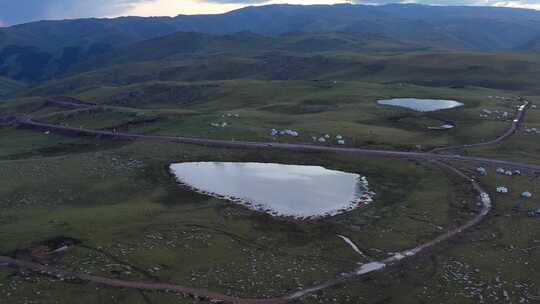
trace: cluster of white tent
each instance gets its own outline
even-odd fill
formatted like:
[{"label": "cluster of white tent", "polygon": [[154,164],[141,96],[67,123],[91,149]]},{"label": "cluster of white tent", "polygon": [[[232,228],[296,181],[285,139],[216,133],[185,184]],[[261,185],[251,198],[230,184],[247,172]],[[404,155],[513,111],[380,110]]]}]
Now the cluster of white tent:
[{"label": "cluster of white tent", "polygon": [[[334,136],[329,134],[322,134],[324,135],[316,136],[312,136],[312,138],[313,142],[320,143],[327,143],[334,142],[339,145],[345,145],[346,143],[345,137],[339,134],[338,134]],[[273,137],[286,136],[298,137],[301,135],[298,131],[290,129],[279,130],[274,128],[273,127],[270,131],[270,135]]]},{"label": "cluster of white tent", "polygon": [[[496,171],[498,174],[508,176],[521,175],[521,171],[519,170],[514,170],[514,171],[502,168],[498,168]],[[509,188],[501,185],[496,187],[496,192],[502,194],[506,194],[510,192]],[[484,176],[488,175],[488,171],[484,168],[480,167],[475,170],[482,176]],[[521,193],[521,197],[526,198],[530,198],[534,195],[530,192],[528,191],[524,191],[526,192]]]},{"label": "cluster of white tent", "polygon": [[499,168],[495,171],[499,174],[509,176],[517,175],[521,175],[521,171],[519,170],[514,170],[514,171],[502,168]]},{"label": "cluster of white tent", "polygon": [[[506,194],[510,192],[510,191],[507,187],[503,186],[498,186],[496,189],[497,193]],[[526,198],[532,198],[532,193],[528,191],[526,191],[521,193],[521,197]]]},{"label": "cluster of white tent", "polygon": [[283,130],[271,129],[271,136],[275,137],[280,136],[290,136],[297,137],[299,136],[299,132],[294,130],[287,129]]},{"label": "cluster of white tent", "polygon": [[211,126],[218,128],[224,128],[228,126],[228,123],[226,122],[215,122],[211,123]]},{"label": "cluster of white tent", "polygon": [[504,120],[508,119],[510,116],[510,114],[506,111],[493,110],[483,109],[480,115],[481,118],[488,118],[492,116],[494,116],[495,119]]},{"label": "cluster of white tent", "polygon": [[[521,175],[521,171],[519,170],[514,170],[514,171],[507,169],[501,168],[497,168],[496,171],[497,174],[504,175],[508,176]],[[482,167],[478,167],[476,170],[480,175],[484,176],[488,175],[488,170]]]},{"label": "cluster of white tent", "polygon": [[534,128],[535,127],[531,128],[526,128],[525,127],[524,132],[528,134],[533,134],[540,135],[540,130],[538,128]]},{"label": "cluster of white tent", "polygon": [[498,193],[502,193],[505,194],[509,192],[509,189],[506,187],[502,186],[498,186],[496,189],[496,190]]},{"label": "cluster of white tent", "polygon": [[[312,140],[316,142],[323,143],[325,143],[331,140],[332,138],[333,137],[329,134],[326,134],[319,137],[315,136],[312,136]],[[343,136],[338,134],[338,135],[335,136],[336,143],[339,145],[345,145],[346,143],[346,142]]]}]

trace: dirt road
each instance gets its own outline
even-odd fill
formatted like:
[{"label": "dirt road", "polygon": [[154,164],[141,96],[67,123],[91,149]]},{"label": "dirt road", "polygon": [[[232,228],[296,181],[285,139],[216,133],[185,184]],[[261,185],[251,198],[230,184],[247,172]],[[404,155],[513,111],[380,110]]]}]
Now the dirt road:
[{"label": "dirt road", "polygon": [[89,136],[105,138],[131,140],[143,139],[144,140],[155,140],[222,148],[235,148],[269,150],[284,150],[300,152],[337,153],[357,154],[421,160],[462,161],[477,162],[507,167],[524,170],[540,171],[540,165],[527,164],[509,161],[478,157],[464,156],[452,154],[444,154],[417,152],[412,152],[355,148],[348,148],[325,146],[319,146],[311,144],[293,143],[256,142],[242,141],[216,140],[212,139],[168,136],[134,134],[130,133],[106,131],[90,129],[69,127],[33,121],[30,116],[21,116],[16,119],[17,124],[22,127],[44,131],[48,131],[71,136]]},{"label": "dirt road", "polygon": [[104,277],[88,275],[83,273],[64,271],[51,266],[47,266],[22,260],[18,260],[0,255],[0,265],[31,270],[38,273],[68,280],[81,280],[111,287],[170,292],[201,299],[217,301],[222,303],[243,304],[276,304],[289,302],[334,286],[344,284],[351,280],[379,271],[396,264],[407,258],[410,258],[435,246],[457,235],[479,223],[487,216],[492,206],[489,196],[474,179],[470,178],[459,170],[444,163],[433,161],[440,167],[472,184],[473,188],[478,193],[478,199],[482,204],[482,208],[476,216],[466,223],[441,235],[430,241],[419,245],[412,249],[397,253],[386,259],[365,264],[351,272],[325,282],[281,297],[268,299],[253,299],[233,297],[202,289],[198,289],[165,283],[131,281],[112,279]]},{"label": "dirt road", "polygon": [[514,118],[510,127],[507,131],[500,136],[493,140],[485,142],[473,144],[456,146],[443,147],[434,149],[429,152],[433,153],[466,148],[483,147],[491,146],[500,144],[504,141],[511,137],[519,128],[523,122],[526,113],[526,109],[530,106],[530,102],[526,101],[525,100],[524,104],[518,107],[516,117]]},{"label": "dirt road", "polygon": [[[33,121],[30,116],[21,116],[16,119],[16,123],[21,127],[53,132],[75,136],[94,136],[106,138],[132,140],[138,139],[167,141],[213,147],[272,150],[282,150],[302,152],[359,154],[419,160],[432,162],[470,183],[477,194],[482,207],[475,217],[461,226],[447,232],[428,242],[419,245],[412,249],[399,252],[386,259],[365,264],[349,273],[321,284],[303,289],[295,293],[272,299],[244,299],[225,295],[205,290],[185,287],[172,284],[140,282],[118,280],[72,272],[65,272],[56,268],[0,256],[0,265],[6,265],[12,267],[29,269],[33,271],[59,277],[76,279],[114,287],[173,292],[194,297],[199,297],[225,303],[234,303],[243,304],[258,303],[263,304],[282,303],[298,299],[329,287],[345,283],[350,280],[381,270],[398,263],[404,259],[412,257],[435,246],[480,223],[489,213],[492,207],[491,200],[487,192],[483,190],[479,183],[456,168],[441,161],[465,161],[477,163],[482,163],[540,172],[540,165],[527,164],[494,159],[445,154],[383,150],[375,150],[356,148],[346,148],[300,144],[214,140],[210,139],[136,134],[67,127]],[[524,117],[526,105],[520,108],[520,113],[509,130],[494,141],[461,147],[496,144],[503,141],[516,131]],[[443,151],[440,149],[434,152]]]},{"label": "dirt road", "polygon": [[151,282],[145,282],[129,281],[113,279],[76,272],[71,272],[58,269],[54,267],[48,266],[26,261],[18,260],[8,257],[0,256],[0,266],[3,265],[10,267],[26,269],[52,277],[60,278],[66,280],[80,280],[106,286],[120,288],[127,288],[143,290],[161,291],[175,293],[199,299],[204,299],[222,303],[245,304],[276,304],[288,302],[285,298],[263,299],[255,299],[239,298],[213,292],[203,289],[197,289],[171,284]]}]

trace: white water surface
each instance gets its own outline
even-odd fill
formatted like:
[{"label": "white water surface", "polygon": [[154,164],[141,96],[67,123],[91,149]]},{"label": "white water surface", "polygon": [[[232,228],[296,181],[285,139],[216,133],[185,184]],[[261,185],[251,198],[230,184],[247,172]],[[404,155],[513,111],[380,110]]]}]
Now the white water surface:
[{"label": "white water surface", "polygon": [[434,111],[454,108],[459,107],[464,105],[463,103],[456,101],[452,100],[430,99],[404,98],[397,98],[395,99],[378,100],[378,104],[383,105],[396,106],[410,109],[421,112],[430,112]]},{"label": "white water surface", "polygon": [[319,217],[338,214],[355,208],[360,204],[371,202],[371,192],[369,192],[366,178],[358,174],[332,170],[317,166],[288,165],[271,163],[198,162],[172,164],[170,168],[178,182],[187,186],[198,192],[242,204],[254,209],[264,211],[273,215],[302,218]]}]

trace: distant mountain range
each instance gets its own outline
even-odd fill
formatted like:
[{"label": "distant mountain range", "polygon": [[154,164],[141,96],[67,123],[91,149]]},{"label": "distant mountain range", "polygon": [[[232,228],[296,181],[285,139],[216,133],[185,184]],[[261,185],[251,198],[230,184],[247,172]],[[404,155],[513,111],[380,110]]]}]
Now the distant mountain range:
[{"label": "distant mountain range", "polygon": [[145,18],[141,17],[127,17],[112,19],[83,19],[59,21],[41,21],[14,26],[0,30],[0,49],[10,45],[31,46],[47,50],[53,50],[60,47],[75,46],[91,48],[93,44],[124,45],[173,33],[178,31],[223,34],[246,31],[267,35],[276,35],[293,32],[340,32],[375,33],[399,40],[425,44],[440,47],[494,49],[510,49],[519,47],[534,39],[540,38],[540,11],[521,9],[489,7],[428,6],[408,4],[398,4],[375,6],[342,4],[333,6],[317,5],[310,6],[276,5],[246,8],[219,15],[205,15]]},{"label": "distant mountain range", "polygon": [[0,97],[8,95],[24,87],[24,85],[18,82],[2,77],[0,77]]},{"label": "distant mountain range", "polygon": [[400,46],[407,50],[419,46],[442,49],[509,50],[534,51],[540,50],[540,11],[521,9],[486,7],[429,6],[406,4],[374,6],[342,4],[330,6],[317,5],[311,6],[277,5],[246,8],[219,15],[207,15],[145,18],[141,17],[127,17],[112,19],[86,19],[34,22],[0,29],[0,75],[17,80],[33,82],[53,78],[66,74],[76,66],[90,68],[95,64],[103,64],[113,57],[123,61],[132,60],[155,59],[160,56],[170,56],[177,53],[219,52],[260,49],[302,52],[338,50],[365,51],[397,50]]}]

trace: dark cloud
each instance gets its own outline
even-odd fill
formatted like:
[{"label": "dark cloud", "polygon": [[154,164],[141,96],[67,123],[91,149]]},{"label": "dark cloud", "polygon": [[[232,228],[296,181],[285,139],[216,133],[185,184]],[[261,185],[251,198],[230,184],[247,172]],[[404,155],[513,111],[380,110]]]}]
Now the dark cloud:
[{"label": "dark cloud", "polygon": [[4,23],[10,25],[32,21],[46,19],[56,19],[75,18],[116,15],[126,11],[134,4],[150,0],[0,0],[0,24]]}]

